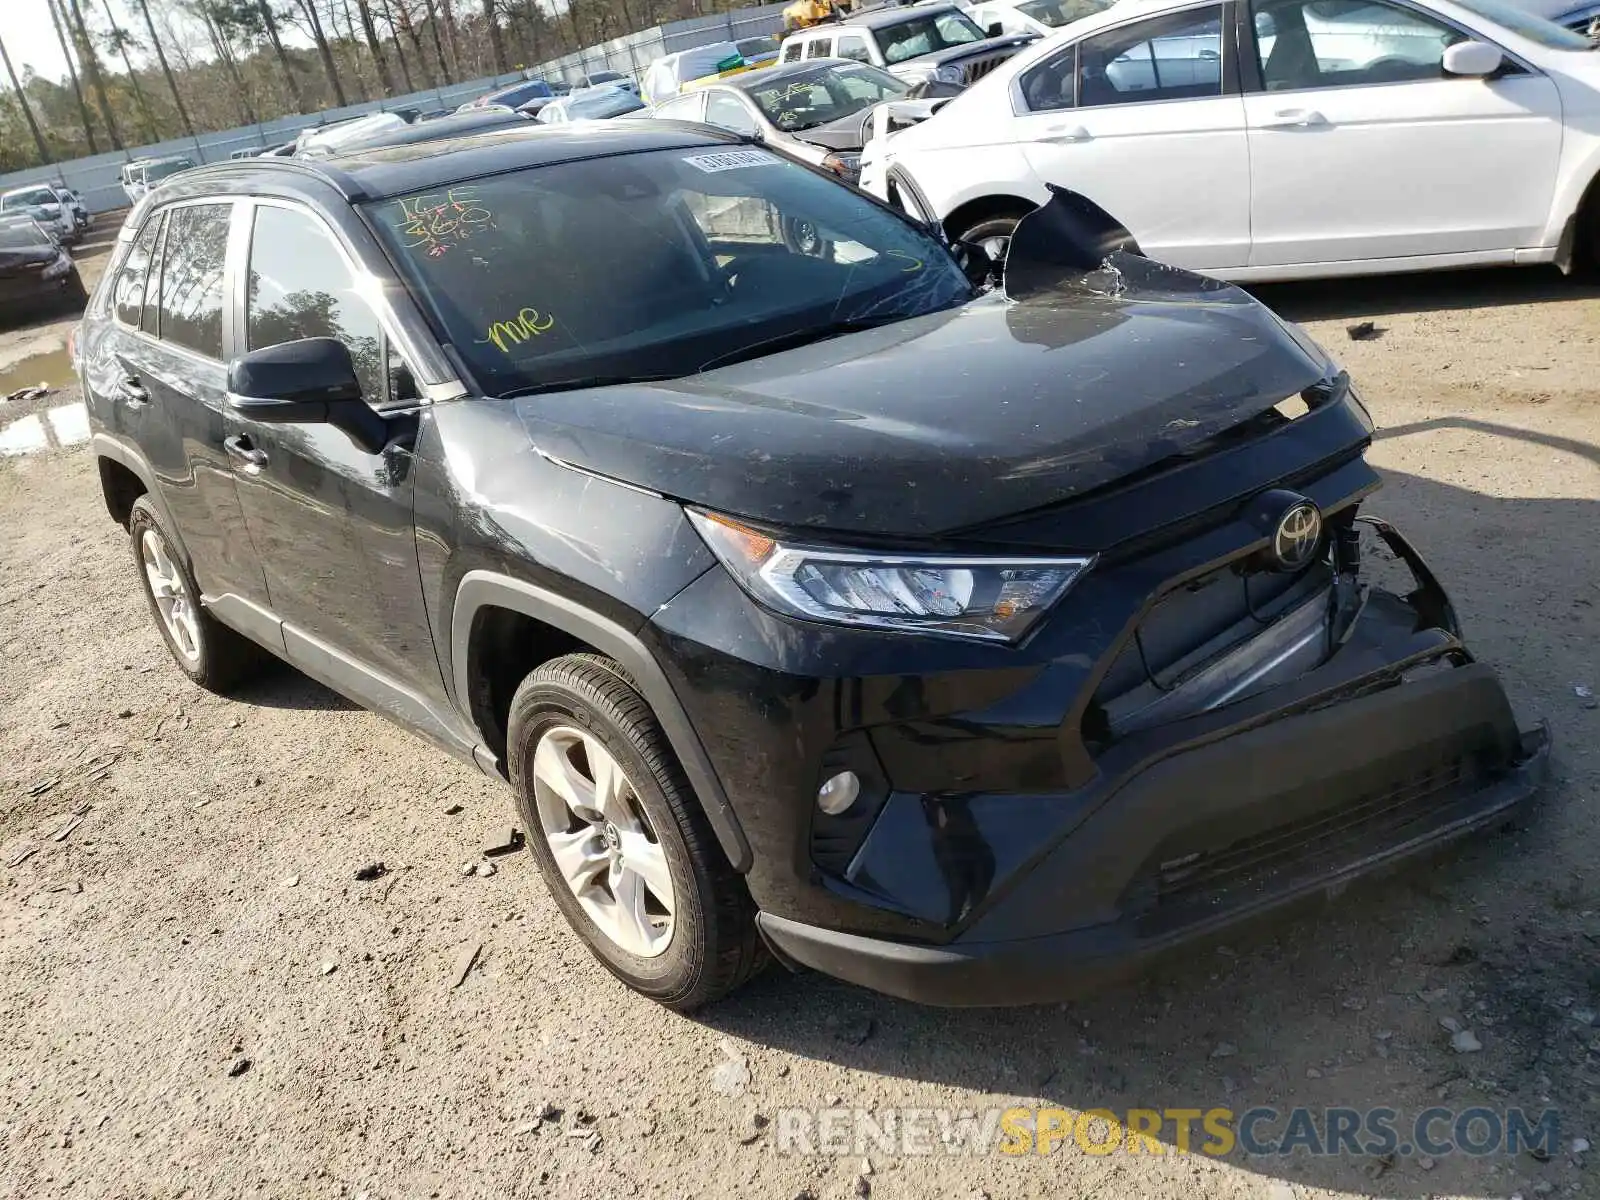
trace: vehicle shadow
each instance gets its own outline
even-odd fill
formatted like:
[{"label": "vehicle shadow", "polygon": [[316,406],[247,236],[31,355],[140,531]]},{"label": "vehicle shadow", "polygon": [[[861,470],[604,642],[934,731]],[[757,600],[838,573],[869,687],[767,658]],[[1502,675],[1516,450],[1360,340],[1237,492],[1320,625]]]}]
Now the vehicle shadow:
[{"label": "vehicle shadow", "polygon": [[[1600,1005],[1600,823],[1593,815],[1600,773],[1585,761],[1598,716],[1573,695],[1572,681],[1600,682],[1600,550],[1594,539],[1600,501],[1495,497],[1399,471],[1387,471],[1385,489],[1366,505],[1413,536],[1452,593],[1474,653],[1500,670],[1524,726],[1548,716],[1555,739],[1553,780],[1526,826],[1480,836],[1427,863],[1354,887],[1335,902],[1216,944],[1175,954],[1138,981],[1054,1007],[947,1011],[901,1002],[811,974],[792,976],[778,968],[698,1019],[727,1035],[827,1064],[840,1105],[870,1110],[952,1104],[971,1113],[1020,1105],[1086,1110],[1229,1110],[1236,1134],[1243,1114],[1264,1105],[1276,1115],[1253,1126],[1258,1149],[1279,1147],[1294,1108],[1309,1108],[1318,1142],[1328,1134],[1327,1109],[1393,1109],[1398,1153],[1252,1154],[1239,1144],[1225,1158],[1230,1167],[1293,1184],[1372,1196],[1594,1194],[1592,1174],[1561,1148],[1547,1162],[1523,1153],[1440,1153],[1429,1162],[1412,1142],[1418,1119],[1435,1107],[1451,1113],[1425,1130],[1448,1139],[1457,1113],[1522,1108],[1531,1124],[1556,1109],[1562,1147],[1600,1122],[1600,1040],[1586,1023]],[[1163,1178],[1122,1150],[1089,1158],[1070,1135],[1055,1149],[1073,1165],[992,1153],[984,1181],[1008,1180],[1004,1193],[1035,1194],[1041,1169],[1087,1193],[1137,1196]],[[1482,440],[1481,452],[1574,456],[1579,472],[1600,465],[1600,447],[1481,421],[1449,417],[1383,431],[1384,441],[1466,432]],[[1443,1019],[1472,1031],[1483,1049],[1458,1053]],[[1176,1124],[1161,1123],[1157,1150],[1175,1151]],[[1191,1184],[1207,1195],[1199,1154]],[[1196,1117],[1190,1151],[1207,1140]]]},{"label": "vehicle shadow", "polygon": [[312,679],[281,660],[271,659],[261,674],[239,687],[233,695],[236,700],[261,707],[310,711],[356,711],[361,706]]},{"label": "vehicle shadow", "polygon": [[1600,282],[1563,275],[1556,267],[1509,267],[1252,285],[1247,289],[1280,315],[1295,321],[1375,317],[1404,313],[1578,301],[1600,297]]}]

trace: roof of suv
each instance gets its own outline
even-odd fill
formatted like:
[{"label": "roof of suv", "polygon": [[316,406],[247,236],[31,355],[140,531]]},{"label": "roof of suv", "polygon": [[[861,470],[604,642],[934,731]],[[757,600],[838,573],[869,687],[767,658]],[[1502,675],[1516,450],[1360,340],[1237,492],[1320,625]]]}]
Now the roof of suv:
[{"label": "roof of suv", "polygon": [[846,20],[815,27],[799,33],[823,32],[842,27],[862,27],[873,29],[891,26],[933,11],[959,10],[957,5],[942,0],[934,2],[909,5],[889,4],[855,13]]},{"label": "roof of suv", "polygon": [[223,191],[247,192],[269,181],[281,188],[286,181],[318,179],[332,185],[351,201],[361,201],[419,192],[468,179],[557,163],[654,150],[725,145],[743,140],[736,135],[702,127],[643,121],[618,123],[603,122],[542,125],[527,123],[451,138],[367,150],[356,148],[346,155],[317,160],[278,158],[260,158],[225,162],[184,173],[180,184],[163,187],[165,196]]}]

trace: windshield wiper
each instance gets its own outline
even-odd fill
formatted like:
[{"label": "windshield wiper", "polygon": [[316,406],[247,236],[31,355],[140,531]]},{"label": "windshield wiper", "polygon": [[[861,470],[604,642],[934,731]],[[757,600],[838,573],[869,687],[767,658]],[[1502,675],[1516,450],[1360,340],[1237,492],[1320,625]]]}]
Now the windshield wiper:
[{"label": "windshield wiper", "polygon": [[578,376],[541,382],[519,387],[501,394],[496,398],[507,399],[553,392],[633,384],[659,382],[682,378],[682,374],[668,373],[650,374],[619,374]]},{"label": "windshield wiper", "polygon": [[697,370],[701,373],[724,366],[855,332],[867,330],[906,319],[904,314],[889,316],[843,319],[760,340],[716,356],[701,364]]}]

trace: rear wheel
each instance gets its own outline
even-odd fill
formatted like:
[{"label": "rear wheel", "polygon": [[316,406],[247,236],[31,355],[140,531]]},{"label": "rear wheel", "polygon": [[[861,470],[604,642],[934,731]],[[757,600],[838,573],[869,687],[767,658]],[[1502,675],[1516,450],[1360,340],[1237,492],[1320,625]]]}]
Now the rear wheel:
[{"label": "rear wheel", "polygon": [[128,523],[133,553],[151,612],[173,659],[191,680],[209,690],[222,692],[256,672],[266,660],[266,654],[252,642],[216,620],[199,602],[200,592],[149,498],[141,495],[132,505]]},{"label": "rear wheel", "polygon": [[765,961],[747,888],[723,855],[650,708],[615,662],[597,655],[573,653],[544,664],[526,677],[513,698],[508,723],[508,764],[529,844],[558,908],[604,966],[633,989],[671,1008],[686,1011],[722,997],[748,979]]},{"label": "rear wheel", "polygon": [[1004,262],[1012,233],[1024,214],[1017,213],[988,217],[969,226],[965,231],[957,233],[955,240],[977,244],[985,250],[997,265]]}]

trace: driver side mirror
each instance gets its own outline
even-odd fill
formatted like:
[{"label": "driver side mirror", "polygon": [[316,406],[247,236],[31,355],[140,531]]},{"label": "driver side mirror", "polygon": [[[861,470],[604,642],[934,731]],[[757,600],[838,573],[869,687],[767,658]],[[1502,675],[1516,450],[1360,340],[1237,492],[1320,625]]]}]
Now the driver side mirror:
[{"label": "driver side mirror", "polygon": [[270,424],[328,424],[346,433],[356,445],[369,453],[377,453],[388,443],[388,425],[362,398],[362,389],[347,346],[334,338],[316,337],[289,342],[249,352],[231,362],[228,374],[228,404],[244,419]]},{"label": "driver side mirror", "polygon": [[1492,75],[1500,69],[1504,62],[1504,55],[1498,47],[1482,42],[1470,40],[1457,43],[1446,48],[1442,58],[1442,69],[1447,75],[1463,77],[1484,78]]},{"label": "driver side mirror", "polygon": [[996,38],[1004,36],[1004,30],[1003,25],[1000,21],[990,22],[986,29],[986,36],[990,38]]}]

